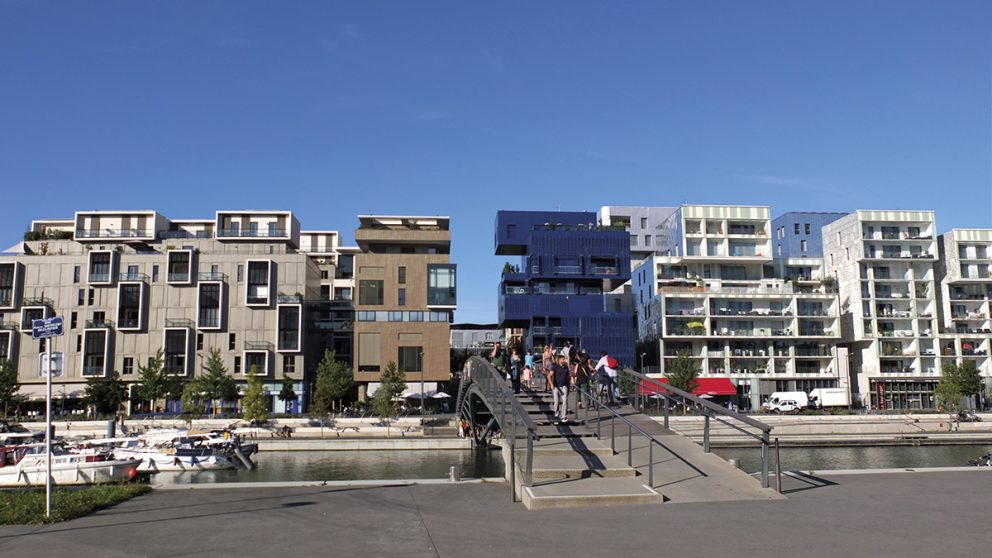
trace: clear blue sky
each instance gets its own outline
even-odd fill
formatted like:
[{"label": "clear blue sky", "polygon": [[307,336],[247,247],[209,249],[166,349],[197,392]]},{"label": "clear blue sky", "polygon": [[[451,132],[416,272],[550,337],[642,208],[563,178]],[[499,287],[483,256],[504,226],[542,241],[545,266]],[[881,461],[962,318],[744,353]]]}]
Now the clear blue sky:
[{"label": "clear blue sky", "polygon": [[459,264],[459,321],[494,321],[501,259],[492,254],[495,209],[595,210],[602,205],[676,205],[683,202],[769,204],[774,216],[790,210],[936,209],[939,229],[992,226],[992,1],[632,2],[192,2],[59,2],[0,0],[0,238],[4,248],[18,240],[32,218],[71,216],[74,209],[157,209],[171,218],[211,217],[216,209],[273,208],[294,210],[306,229],[336,228],[350,241],[360,213],[447,214],[453,219],[453,260]]}]

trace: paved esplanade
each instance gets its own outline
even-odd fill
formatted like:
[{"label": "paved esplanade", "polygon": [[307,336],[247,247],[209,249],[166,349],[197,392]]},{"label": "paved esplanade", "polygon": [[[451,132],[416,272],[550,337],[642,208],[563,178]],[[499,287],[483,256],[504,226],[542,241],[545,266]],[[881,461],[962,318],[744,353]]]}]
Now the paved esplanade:
[{"label": "paved esplanade", "polygon": [[456,484],[368,487],[316,487],[273,489],[221,489],[155,492],[83,519],[45,527],[2,527],[0,533],[5,554],[22,558],[37,556],[163,556],[318,556],[489,557],[710,556],[895,557],[984,555],[989,545],[987,502],[992,493],[992,471],[855,475],[824,478],[829,484],[791,481],[785,487],[793,490],[787,500],[675,504],[531,511],[510,502],[505,484]]}]

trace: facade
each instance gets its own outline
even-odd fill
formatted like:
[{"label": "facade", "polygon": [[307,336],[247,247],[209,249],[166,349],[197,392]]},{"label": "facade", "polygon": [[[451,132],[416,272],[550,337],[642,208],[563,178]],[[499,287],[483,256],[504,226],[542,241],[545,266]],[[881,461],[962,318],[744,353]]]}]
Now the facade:
[{"label": "facade", "polygon": [[359,386],[359,398],[365,398],[369,382],[377,382],[382,372],[391,361],[405,373],[408,381],[447,382],[450,378],[450,325],[456,305],[456,266],[450,263],[450,234],[448,217],[435,217],[366,215],[359,217],[360,223],[355,235],[359,250],[354,256],[354,282],[356,287],[354,335],[354,377]]},{"label": "facade", "polygon": [[906,408],[936,408],[933,390],[939,380],[938,312],[939,308],[935,267],[938,260],[934,213],[930,211],[877,211],[859,210],[822,227],[822,233],[826,272],[837,280],[843,311],[843,344],[850,349],[852,372],[857,380],[851,384],[854,402],[880,409]]},{"label": "facade", "polygon": [[665,373],[667,364],[683,353],[697,361],[703,376],[729,378],[737,388],[741,408],[756,408],[764,397],[775,391],[846,386],[845,358],[838,354],[836,343],[840,338],[839,297],[828,287],[820,283],[822,261],[811,257],[793,266],[773,259],[773,228],[768,206],[732,206],[684,205],[659,228],[658,254],[633,271],[633,292],[638,309],[638,337],[644,345],[650,372]]},{"label": "facade", "polygon": [[960,364],[971,360],[983,376],[986,390],[992,389],[992,361],[988,358],[992,342],[992,322],[990,318],[992,295],[992,229],[954,229],[938,237],[938,246],[940,257],[938,264],[938,277],[940,284],[940,314],[939,355],[941,362],[949,361]]},{"label": "facade", "polygon": [[167,372],[189,378],[198,373],[209,350],[218,348],[230,373],[242,383],[253,367],[264,380],[271,398],[280,391],[282,378],[293,378],[298,399],[289,409],[301,412],[306,378],[317,363],[309,353],[307,305],[322,298],[323,287],[334,281],[338,248],[334,231],[301,234],[299,222],[290,211],[218,211],[211,220],[171,220],[153,211],[78,211],[72,219],[35,221],[17,252],[0,255],[0,355],[16,362],[23,393],[30,398],[44,397],[44,379],[39,372],[39,356],[46,344],[31,339],[31,320],[59,315],[65,318],[65,335],[54,340],[53,350],[64,354],[63,376],[55,380],[54,394],[65,403],[81,397],[86,380],[119,374],[130,385],[139,379],[139,367],[162,348]]},{"label": "facade", "polygon": [[557,347],[569,341],[593,355],[605,350],[626,366],[635,366],[632,313],[617,299],[610,299],[608,295],[630,279],[630,236],[623,228],[597,225],[595,212],[498,211],[496,221],[495,254],[520,256],[520,265],[505,268],[499,287],[499,327],[525,329],[522,340],[525,349],[539,349],[550,343]]},{"label": "facade", "polygon": [[452,350],[471,350],[476,351],[491,350],[496,342],[502,343],[506,347],[506,330],[499,328],[497,324],[453,324],[450,329],[450,346]]}]

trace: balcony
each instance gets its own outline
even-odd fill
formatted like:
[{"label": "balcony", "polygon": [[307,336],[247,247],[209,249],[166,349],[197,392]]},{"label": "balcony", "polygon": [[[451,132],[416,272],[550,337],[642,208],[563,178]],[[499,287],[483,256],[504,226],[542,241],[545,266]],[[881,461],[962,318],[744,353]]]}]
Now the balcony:
[{"label": "balcony", "polygon": [[170,283],[188,283],[190,279],[190,273],[169,273],[167,276],[167,281]]},{"label": "balcony", "polygon": [[0,330],[15,331],[19,330],[19,325],[15,322],[5,321],[0,321]]},{"label": "balcony", "polygon": [[83,376],[100,376],[104,375],[105,365],[87,365],[83,367]]},{"label": "balcony", "polygon": [[227,281],[228,275],[222,272],[212,271],[210,272],[203,272],[197,273],[197,277],[198,281]]},{"label": "balcony", "polygon": [[24,298],[21,305],[23,307],[41,307],[54,308],[54,302],[51,298],[45,297],[31,297],[27,298]]},{"label": "balcony", "polygon": [[197,231],[193,232],[180,230],[178,231],[160,231],[157,236],[159,240],[182,239],[210,239],[214,237],[212,231]]},{"label": "balcony", "polygon": [[303,296],[300,294],[277,294],[277,304],[299,304],[303,303]]},{"label": "balcony", "polygon": [[74,236],[78,239],[101,239],[151,238],[152,236],[152,231],[148,229],[135,229],[123,230],[101,229],[77,229]]},{"label": "balcony", "polygon": [[192,329],[196,326],[192,320],[182,318],[184,319],[164,319],[164,326],[167,328],[188,328]]},{"label": "balcony", "polygon": [[617,275],[619,272],[619,268],[614,266],[615,267],[607,266],[592,266],[592,275]]},{"label": "balcony", "polygon": [[244,341],[244,349],[247,351],[271,351],[273,348],[273,343],[266,341]]},{"label": "balcony", "polygon": [[575,265],[556,265],[554,268],[554,272],[557,274],[581,274],[581,266]]},{"label": "balcony", "polygon": [[119,274],[118,281],[125,282],[147,282],[149,278],[147,274],[134,272],[136,273],[123,273]]},{"label": "balcony", "polygon": [[110,283],[111,273],[90,272],[88,275],[88,283]]},{"label": "balcony", "polygon": [[85,320],[85,327],[89,329],[110,329],[114,328],[114,322],[110,320],[102,319],[104,320]]},{"label": "balcony", "polygon": [[254,230],[250,229],[220,229],[217,234],[217,238],[287,238],[289,235],[289,231],[285,229],[258,229]]}]

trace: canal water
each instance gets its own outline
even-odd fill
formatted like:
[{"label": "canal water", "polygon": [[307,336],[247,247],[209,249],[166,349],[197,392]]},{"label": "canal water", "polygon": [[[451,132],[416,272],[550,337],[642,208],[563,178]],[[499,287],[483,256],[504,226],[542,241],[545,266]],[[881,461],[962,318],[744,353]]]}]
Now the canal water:
[{"label": "canal water", "polygon": [[[942,446],[867,446],[845,447],[781,447],[782,470],[816,471],[846,469],[872,469],[942,467],[968,466],[968,461],[992,452],[992,445],[946,445]],[[727,459],[737,459],[741,468],[749,472],[758,472],[761,468],[761,448],[715,448],[713,452]],[[770,465],[774,470],[774,450],[772,450]]]},{"label": "canal water", "polygon": [[462,478],[502,477],[504,468],[500,452],[496,450],[364,450],[360,451],[261,451],[252,458],[259,466],[254,470],[227,470],[178,473],[157,473],[153,482],[182,484],[193,483],[234,482],[307,481],[316,481],[447,478],[451,465],[460,465]]}]

